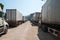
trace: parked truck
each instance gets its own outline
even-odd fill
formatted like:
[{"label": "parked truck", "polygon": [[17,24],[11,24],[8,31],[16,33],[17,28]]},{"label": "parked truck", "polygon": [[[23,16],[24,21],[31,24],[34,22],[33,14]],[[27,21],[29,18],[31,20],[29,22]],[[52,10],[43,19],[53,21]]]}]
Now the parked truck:
[{"label": "parked truck", "polygon": [[8,22],[10,26],[16,26],[17,24],[21,24],[23,22],[22,19],[22,15],[18,10],[14,9],[6,9],[6,13],[7,17],[6,15],[7,22]]},{"label": "parked truck", "polygon": [[32,17],[31,20],[36,23],[39,23],[41,18],[41,13],[40,12],[37,12],[33,13],[31,17]]},{"label": "parked truck", "polygon": [[24,15],[22,18],[23,23],[27,21]]},{"label": "parked truck", "polygon": [[46,2],[42,7],[42,18],[41,23],[41,27],[43,31],[48,32],[54,35],[55,35],[55,36],[60,38],[60,0],[47,0]]},{"label": "parked truck", "polygon": [[3,10],[4,5],[1,3],[0,4],[0,36],[2,34],[6,34],[8,30],[9,25],[8,24],[5,20],[4,17],[5,16]]}]

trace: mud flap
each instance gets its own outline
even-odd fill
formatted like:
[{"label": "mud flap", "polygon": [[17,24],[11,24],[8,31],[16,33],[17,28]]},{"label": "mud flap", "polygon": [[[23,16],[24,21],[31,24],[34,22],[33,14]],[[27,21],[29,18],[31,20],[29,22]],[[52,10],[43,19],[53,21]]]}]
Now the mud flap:
[{"label": "mud flap", "polygon": [[48,27],[46,25],[42,25],[41,29],[45,32],[48,32]]}]

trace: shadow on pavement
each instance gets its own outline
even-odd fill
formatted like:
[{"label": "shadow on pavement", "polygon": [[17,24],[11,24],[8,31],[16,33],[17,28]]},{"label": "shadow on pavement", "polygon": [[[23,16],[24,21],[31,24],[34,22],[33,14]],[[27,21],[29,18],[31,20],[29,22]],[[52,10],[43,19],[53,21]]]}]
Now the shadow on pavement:
[{"label": "shadow on pavement", "polygon": [[30,25],[34,26],[38,26],[38,23],[32,22],[31,21],[32,24]]},{"label": "shadow on pavement", "polygon": [[14,28],[18,27],[18,26],[23,24],[22,22],[21,24],[15,25],[9,25],[9,28],[8,29]]},{"label": "shadow on pavement", "polygon": [[15,25],[9,25],[9,28],[8,29],[14,28],[18,27],[18,26],[23,24],[27,22],[26,20],[25,22]]},{"label": "shadow on pavement", "polygon": [[60,40],[60,39],[59,39],[51,34],[47,32],[43,32],[40,27],[39,29],[38,27],[38,34],[37,34],[40,40]]},{"label": "shadow on pavement", "polygon": [[32,24],[32,26],[37,26],[38,28],[38,32],[37,37],[38,35],[39,40],[60,40],[60,39],[51,34],[47,32],[43,32],[41,29],[41,25],[33,22],[31,22]]}]

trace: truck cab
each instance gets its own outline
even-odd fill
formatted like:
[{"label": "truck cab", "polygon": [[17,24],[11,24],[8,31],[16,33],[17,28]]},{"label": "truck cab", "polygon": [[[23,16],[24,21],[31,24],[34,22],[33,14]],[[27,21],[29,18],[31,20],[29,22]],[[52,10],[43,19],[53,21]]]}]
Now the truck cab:
[{"label": "truck cab", "polygon": [[2,8],[3,6],[4,5],[0,4],[0,34],[3,34],[7,33],[8,26],[9,26],[7,22],[5,21],[4,16],[5,16]]}]

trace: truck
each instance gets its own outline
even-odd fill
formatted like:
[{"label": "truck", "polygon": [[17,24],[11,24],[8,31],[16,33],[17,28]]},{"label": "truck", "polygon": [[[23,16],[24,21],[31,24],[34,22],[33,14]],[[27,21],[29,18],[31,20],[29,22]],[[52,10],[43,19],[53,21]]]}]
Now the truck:
[{"label": "truck", "polygon": [[47,0],[46,2],[42,7],[42,12],[41,10],[42,16],[41,24],[41,28],[44,32],[48,32],[59,38],[60,38],[60,0]]},{"label": "truck", "polygon": [[5,16],[3,10],[4,5],[1,3],[0,4],[0,36],[2,34],[6,34],[8,30],[9,25],[8,24],[5,20],[4,17]]},{"label": "truck", "polygon": [[7,14],[6,19],[7,21],[10,26],[17,26],[17,25],[22,23],[23,22],[22,19],[23,15],[22,17],[22,13],[21,13],[16,9],[6,9],[6,16]]},{"label": "truck", "polygon": [[33,13],[31,17],[32,17],[31,20],[36,23],[39,23],[41,18],[41,13],[40,12],[37,12]]},{"label": "truck", "polygon": [[27,21],[27,20],[24,15],[22,18],[23,23]]}]

